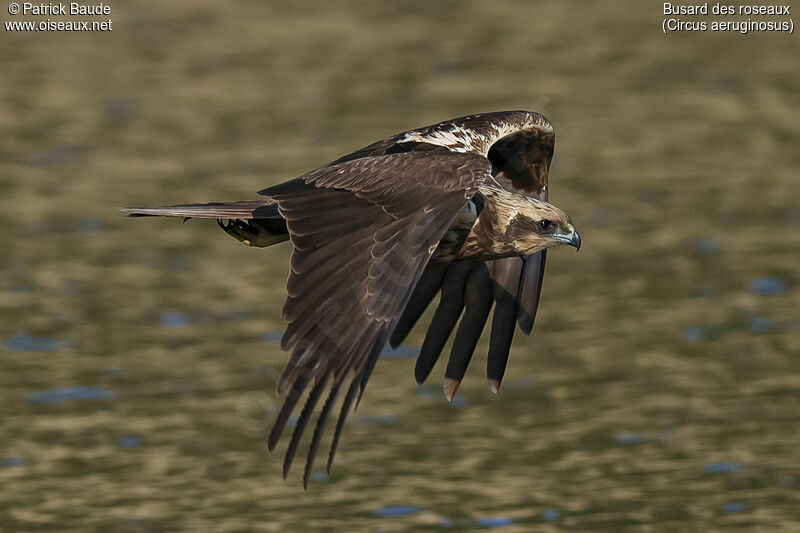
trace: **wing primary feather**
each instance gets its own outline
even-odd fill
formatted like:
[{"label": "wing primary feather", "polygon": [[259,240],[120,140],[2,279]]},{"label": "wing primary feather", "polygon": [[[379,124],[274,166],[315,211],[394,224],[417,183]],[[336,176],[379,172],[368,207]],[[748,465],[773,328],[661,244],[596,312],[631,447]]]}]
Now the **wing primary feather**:
[{"label": "wing primary feather", "polygon": [[457,391],[460,385],[461,381],[457,379],[445,378],[443,384],[443,391],[446,398],[448,402],[451,402]]},{"label": "wing primary feather", "polygon": [[527,335],[531,333],[534,323],[538,307],[541,291],[543,277],[545,269],[546,255],[546,249],[525,259],[520,287],[520,292],[518,297],[519,305],[519,311],[518,322],[521,330]]},{"label": "wing primary feather", "polygon": [[268,448],[270,452],[273,451],[288,420],[303,391],[310,380],[312,376],[310,372],[301,372],[294,382],[288,394],[272,428],[268,440]]},{"label": "wing primary feather", "polygon": [[429,264],[423,273],[412,294],[389,340],[389,344],[394,348],[401,344],[442,286],[444,275],[447,269],[447,263]]},{"label": "wing primary feather", "polygon": [[331,409],[335,403],[341,387],[341,382],[335,382],[332,386],[328,397],[318,417],[317,421],[308,452],[303,479],[304,489],[307,489],[308,481],[312,473],[314,461],[317,453],[323,432],[330,414]]},{"label": "wing primary feather", "polygon": [[359,405],[368,381],[382,350],[382,349],[386,342],[386,336],[380,338],[373,347],[358,381],[360,382],[359,393],[356,402],[355,409]]},{"label": "wing primary feather", "polygon": [[283,478],[286,479],[302,435],[316,405],[330,378],[330,372],[325,372],[314,386],[311,391],[302,410],[285,455],[283,466]]},{"label": "wing primary feather", "polygon": [[464,301],[464,283],[467,275],[472,267],[472,262],[466,261],[461,261],[450,265],[442,286],[441,300],[435,312],[417,359],[415,367],[415,378],[418,384],[423,383],[430,373],[462,312]]},{"label": "wing primary feather", "polygon": [[332,440],[329,452],[326,470],[330,474],[333,461],[344,424],[355,396],[359,389],[359,381],[355,378],[351,383],[342,404],[339,416]]},{"label": "wing primary feather", "polygon": [[516,305],[512,302],[502,304],[498,302],[495,307],[494,315],[492,321],[492,330],[487,359],[487,375],[492,391],[496,394],[502,381],[509,357],[511,344],[513,339],[515,328]]},{"label": "wing primary feather", "polygon": [[473,267],[467,279],[464,292],[465,311],[457,330],[444,376],[448,379],[460,382],[463,378],[475,348],[485,326],[493,302],[491,281],[487,266],[482,262],[476,262]]},{"label": "wing primary feather", "polygon": [[523,262],[521,258],[514,257],[489,262],[490,273],[493,281],[492,291],[495,302],[487,361],[487,377],[492,392],[497,393],[505,371],[515,330],[518,311],[517,295],[519,291]]}]

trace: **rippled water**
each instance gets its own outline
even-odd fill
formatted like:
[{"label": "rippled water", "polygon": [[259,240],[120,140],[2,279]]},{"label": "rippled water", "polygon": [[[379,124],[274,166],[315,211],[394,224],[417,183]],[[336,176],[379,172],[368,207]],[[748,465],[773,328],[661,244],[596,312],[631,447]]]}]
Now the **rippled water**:
[{"label": "rippled water", "polygon": [[[114,32],[103,34],[4,34],[0,55],[0,266],[0,398],[0,530],[388,531],[493,529],[505,531],[800,531],[800,309],[798,266],[800,258],[800,75],[796,67],[798,38],[770,35],[660,34],[658,6],[637,2],[546,2],[372,4],[281,3],[127,2],[113,5]],[[397,131],[474,111],[532,108],[551,116],[558,133],[550,199],[571,214],[585,241],[579,254],[560,249],[551,254],[535,335],[517,338],[500,396],[490,394],[483,373],[484,342],[452,405],[441,395],[442,366],[419,388],[411,376],[421,328],[398,350],[384,352],[358,411],[349,420],[331,476],[317,471],[306,494],[296,471],[282,481],[279,456],[267,454],[264,435],[279,406],[274,384],[287,357],[278,348],[289,249],[253,250],[226,237],[211,222],[123,218],[118,206],[252,198],[253,192]]]}]

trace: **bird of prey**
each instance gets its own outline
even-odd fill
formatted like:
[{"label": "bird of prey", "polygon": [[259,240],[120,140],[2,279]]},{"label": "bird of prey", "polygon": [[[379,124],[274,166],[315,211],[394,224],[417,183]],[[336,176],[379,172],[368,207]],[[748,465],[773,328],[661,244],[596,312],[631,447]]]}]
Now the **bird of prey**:
[{"label": "bird of prey", "polygon": [[272,452],[303,392],[310,387],[285,455],[283,473],[286,478],[301,437],[323,395],[328,391],[311,438],[304,472],[305,487],[331,410],[342,397],[327,462],[329,472],[346,416],[354,403],[358,403],[384,345],[398,346],[436,295],[441,294],[416,362],[415,377],[420,384],[426,379],[454,329],[455,336],[445,372],[444,394],[451,401],[459,385],[493,306],[486,378],[496,394],[503,377],[516,324],[526,335],[531,332],[539,301],[547,248],[564,243],[579,249],[582,241],[566,213],[547,202],[549,168],[554,148],[554,129],[542,114],[526,111],[508,111],[469,115],[387,137],[292,180],[259,191],[261,200],[124,209],[130,216],[168,216],[216,219],[224,231],[248,246],[263,247],[290,240],[293,248],[283,315],[288,324],[280,345],[292,355],[276,389],[286,398],[269,435],[268,446]]}]

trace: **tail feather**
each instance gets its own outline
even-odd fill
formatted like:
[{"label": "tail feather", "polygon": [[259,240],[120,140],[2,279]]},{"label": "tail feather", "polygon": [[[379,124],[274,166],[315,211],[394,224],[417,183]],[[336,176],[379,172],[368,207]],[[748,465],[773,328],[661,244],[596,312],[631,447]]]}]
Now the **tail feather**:
[{"label": "tail feather", "polygon": [[155,216],[168,216],[175,217],[198,218],[237,219],[243,220],[262,219],[275,219],[282,218],[278,212],[277,204],[269,198],[261,200],[226,202],[214,202],[202,204],[190,204],[156,207],[137,207],[121,208],[130,217]]}]

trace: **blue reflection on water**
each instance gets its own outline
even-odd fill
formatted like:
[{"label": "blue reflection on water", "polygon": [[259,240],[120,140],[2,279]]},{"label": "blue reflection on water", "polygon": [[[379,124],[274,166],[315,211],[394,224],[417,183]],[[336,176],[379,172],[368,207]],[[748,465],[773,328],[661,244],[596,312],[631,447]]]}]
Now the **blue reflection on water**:
[{"label": "blue reflection on water", "polygon": [[621,444],[628,445],[632,445],[641,444],[647,442],[647,438],[639,434],[631,433],[621,434],[616,437],[617,442]]},{"label": "blue reflection on water", "polygon": [[560,516],[560,511],[556,509],[548,509],[544,511],[543,516],[543,520],[547,521],[551,521],[556,520],[561,517]]},{"label": "blue reflection on water", "polygon": [[693,244],[696,252],[700,254],[712,254],[716,253],[720,251],[721,247],[719,243],[716,239],[712,238],[698,238],[700,239],[695,239]]},{"label": "blue reflection on water", "polygon": [[11,352],[53,351],[56,350],[66,349],[71,347],[71,341],[66,339],[62,339],[43,337],[38,337],[32,336],[22,333],[14,336],[6,341],[6,349]]},{"label": "blue reflection on water", "polygon": [[768,318],[759,316],[754,316],[749,318],[749,327],[751,331],[758,333],[766,333],[772,330],[772,326],[771,322]]},{"label": "blue reflection on water", "polygon": [[78,227],[78,231],[82,233],[95,233],[101,231],[103,228],[103,224],[100,219],[92,218],[87,218],[79,221]]},{"label": "blue reflection on water", "polygon": [[419,353],[419,348],[417,348],[405,345],[401,345],[396,348],[392,348],[387,344],[381,353],[381,358],[392,359],[415,359]]},{"label": "blue reflection on water", "polygon": [[490,517],[488,518],[482,518],[478,520],[478,524],[482,526],[489,527],[499,527],[511,525],[514,523],[513,519],[504,517]]},{"label": "blue reflection on water", "polygon": [[167,312],[161,314],[159,318],[160,324],[165,327],[174,328],[181,328],[189,325],[192,321],[189,314],[177,312]]},{"label": "blue reflection on water", "polygon": [[[505,517],[486,517],[475,520],[467,518],[460,518],[452,520],[448,518],[442,518],[439,523],[440,527],[449,528],[454,527],[466,530],[472,530],[477,528],[496,527],[502,527],[512,525],[516,522],[511,518]],[[546,513],[554,510],[548,510]],[[556,518],[552,518],[549,520],[553,520]]]},{"label": "blue reflection on water", "polygon": [[420,384],[417,390],[418,394],[425,395],[432,395],[438,392],[435,388],[430,385],[426,384],[422,384],[421,386]]},{"label": "blue reflection on water", "polygon": [[121,436],[118,441],[120,446],[123,448],[140,448],[142,444],[141,437],[134,435],[127,435],[125,436]]},{"label": "blue reflection on water", "polygon": [[692,326],[684,329],[683,335],[685,340],[689,342],[699,342],[705,339],[705,334],[704,329],[700,326]]},{"label": "blue reflection on water", "polygon": [[15,456],[11,457],[4,457],[0,458],[0,467],[20,467],[25,465],[25,459],[22,457]]},{"label": "blue reflection on water", "polygon": [[723,512],[730,513],[735,513],[742,512],[746,510],[746,504],[743,502],[733,502],[724,504],[722,508]]},{"label": "blue reflection on water", "polygon": [[451,405],[458,408],[464,407],[468,404],[467,399],[464,395],[458,394],[456,394],[452,399],[450,402],[450,406]]},{"label": "blue reflection on water", "polygon": [[27,395],[27,401],[31,403],[58,403],[71,400],[112,400],[116,397],[116,392],[111,390],[95,387],[78,386],[76,387],[69,387],[31,393]]},{"label": "blue reflection on water", "polygon": [[740,463],[732,462],[720,462],[716,463],[711,463],[706,465],[704,469],[705,473],[716,474],[728,474],[735,473],[740,471],[742,467]]},{"label": "blue reflection on water", "polygon": [[283,332],[269,332],[264,335],[264,337],[265,341],[275,343],[279,343],[283,335]]},{"label": "blue reflection on water", "polygon": [[416,514],[420,511],[419,507],[411,505],[400,505],[396,506],[387,506],[374,510],[373,513],[382,517],[403,517]]},{"label": "blue reflection on water", "polygon": [[775,277],[766,277],[762,278],[758,278],[751,280],[750,289],[753,294],[760,295],[778,295],[783,293],[785,289],[785,285],[783,280]]}]

